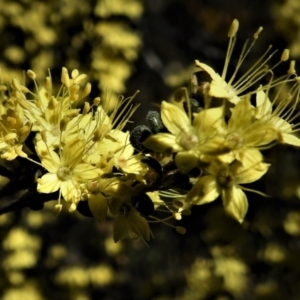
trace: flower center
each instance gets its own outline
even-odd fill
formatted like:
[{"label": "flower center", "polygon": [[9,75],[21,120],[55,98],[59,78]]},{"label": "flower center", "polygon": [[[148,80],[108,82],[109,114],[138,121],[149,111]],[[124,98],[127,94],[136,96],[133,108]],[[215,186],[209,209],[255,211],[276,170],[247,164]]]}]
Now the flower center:
[{"label": "flower center", "polygon": [[58,125],[54,125],[53,127],[52,125],[51,132],[54,137],[58,137],[60,134],[60,129]]},{"label": "flower center", "polygon": [[232,187],[234,181],[234,177],[231,173],[228,168],[222,168],[217,175],[217,181],[219,185],[223,188],[228,188]]},{"label": "flower center", "polygon": [[238,149],[242,147],[244,142],[244,140],[242,136],[238,133],[236,132],[232,132],[234,133],[229,133],[226,137],[226,141],[229,148],[232,149]]},{"label": "flower center", "polygon": [[58,179],[62,181],[66,181],[70,179],[72,176],[72,171],[67,167],[62,167],[58,169],[57,174]]},{"label": "flower center", "polygon": [[179,144],[186,150],[189,150],[193,148],[197,145],[199,141],[197,136],[193,133],[187,132],[189,133],[184,133],[180,136],[179,140]]}]

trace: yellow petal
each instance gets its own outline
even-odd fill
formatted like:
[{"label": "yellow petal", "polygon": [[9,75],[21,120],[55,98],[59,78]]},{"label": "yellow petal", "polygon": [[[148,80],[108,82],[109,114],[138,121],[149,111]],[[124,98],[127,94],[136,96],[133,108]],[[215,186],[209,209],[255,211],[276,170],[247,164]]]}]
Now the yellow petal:
[{"label": "yellow petal", "polygon": [[226,86],[227,83],[224,81],[222,82],[221,76],[218,80],[213,80],[210,84],[210,86],[209,95],[213,97],[220,98],[224,98],[229,99],[233,96],[227,91]]},{"label": "yellow petal", "polygon": [[250,125],[252,121],[252,117],[253,109],[249,100],[248,97],[243,97],[236,105],[232,110],[232,113],[228,123],[228,131],[234,131],[239,129],[240,128],[244,128]]},{"label": "yellow petal", "polygon": [[209,66],[197,60],[195,60],[195,62],[196,66],[200,68],[201,69],[202,69],[206,72],[211,76],[212,80],[220,80],[221,77]]},{"label": "yellow petal", "polygon": [[172,134],[177,135],[183,131],[188,132],[191,125],[190,121],[186,113],[180,108],[176,105],[169,103],[165,101],[162,101],[161,110],[161,117],[163,122],[166,127]]},{"label": "yellow petal", "polygon": [[80,200],[79,185],[78,183],[72,181],[72,180],[68,180],[66,181],[62,181],[61,184],[60,189],[63,197],[66,201],[77,202]]},{"label": "yellow petal", "polygon": [[48,173],[47,173],[38,179],[37,191],[41,193],[51,193],[57,191],[60,187],[61,182],[58,179],[56,174]]},{"label": "yellow petal", "polygon": [[216,108],[212,108],[204,110],[196,114],[194,114],[193,126],[196,130],[199,135],[206,133],[206,135],[210,135],[209,134],[217,131],[222,132],[225,130],[224,111],[223,107],[218,107]]},{"label": "yellow petal", "polygon": [[97,168],[85,163],[81,163],[81,164],[76,165],[73,170],[73,174],[75,181],[86,180],[84,181],[96,179],[101,173],[101,170]]},{"label": "yellow petal", "polygon": [[200,177],[188,194],[186,198],[187,202],[194,204],[199,204],[197,205],[208,203],[214,201],[219,195],[219,193],[217,189],[217,184],[214,176],[208,175],[206,176]]},{"label": "yellow petal", "polygon": [[281,138],[281,143],[287,144],[295,146],[300,147],[300,139],[292,134],[284,133],[282,133]]},{"label": "yellow petal", "polygon": [[226,189],[222,191],[222,198],[224,207],[226,212],[240,223],[243,222],[243,221],[248,209],[248,203],[247,198],[244,192],[239,188],[235,186],[234,186],[230,189]]},{"label": "yellow petal", "polygon": [[256,112],[255,116],[257,119],[261,119],[262,117],[269,116],[272,112],[272,105],[269,99],[263,90],[258,90],[256,96]]},{"label": "yellow petal", "polygon": [[131,232],[138,237],[139,237],[145,240],[145,241],[149,241],[152,235],[152,233],[150,229],[149,224],[146,219],[139,214],[139,213],[134,210],[133,210],[125,217],[127,218],[128,226]]},{"label": "yellow petal", "polygon": [[44,167],[51,173],[56,173],[60,165],[60,159],[58,155],[53,151],[49,150],[49,156],[48,153],[44,156],[40,156],[41,162],[43,166]]},{"label": "yellow petal", "polygon": [[127,236],[129,232],[129,228],[124,215],[118,215],[114,222],[113,227],[113,236],[114,242],[117,242]]},{"label": "yellow petal", "polygon": [[176,152],[184,150],[181,146],[177,144],[176,140],[176,136],[166,133],[157,133],[159,134],[152,135],[146,139],[143,143],[144,146],[156,152],[162,153],[170,151]]},{"label": "yellow petal", "polygon": [[236,159],[241,162],[243,166],[245,169],[253,166],[257,163],[263,161],[263,156],[259,150],[255,148],[248,148],[248,149],[237,151],[236,152]]},{"label": "yellow petal", "polygon": [[102,222],[104,221],[107,215],[108,209],[108,203],[106,198],[100,193],[95,193],[97,194],[91,194],[91,195],[88,199],[88,205],[93,215],[93,216],[97,221]]},{"label": "yellow petal", "polygon": [[187,173],[192,169],[197,166],[199,159],[197,154],[193,151],[183,151],[181,152],[180,152],[176,155],[175,160],[176,165],[182,173],[186,174]]},{"label": "yellow petal", "polygon": [[235,182],[239,184],[242,183],[251,183],[258,180],[259,179],[267,172],[269,167],[270,167],[270,164],[259,162],[250,167],[246,168],[242,167],[244,168],[239,169],[239,171],[235,176]]}]

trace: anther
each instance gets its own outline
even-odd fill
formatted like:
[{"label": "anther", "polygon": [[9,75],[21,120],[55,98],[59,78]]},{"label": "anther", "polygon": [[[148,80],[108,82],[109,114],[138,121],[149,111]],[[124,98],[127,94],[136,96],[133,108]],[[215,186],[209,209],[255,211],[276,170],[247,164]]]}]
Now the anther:
[{"label": "anther", "polygon": [[82,95],[81,93],[80,98],[83,98],[89,95],[91,91],[91,83],[87,83],[83,91],[82,90]]},{"label": "anther", "polygon": [[62,70],[61,77],[61,81],[65,86],[69,88],[70,86],[70,79],[69,77],[67,68],[63,67]]},{"label": "anther", "polygon": [[176,232],[182,235],[184,235],[186,233],[186,229],[184,227],[180,226],[176,226],[175,228]]},{"label": "anther", "polygon": [[89,112],[90,108],[90,104],[87,102],[85,102],[84,105],[82,113],[82,115],[85,115]]},{"label": "anther", "polygon": [[57,204],[55,205],[53,210],[55,215],[58,216],[60,213],[62,209],[62,204]]},{"label": "anther", "polygon": [[288,74],[292,74],[290,75],[295,74],[296,74],[295,65],[295,60],[291,60],[290,62],[290,66],[288,70]]},{"label": "anther", "polygon": [[289,49],[284,49],[284,50],[281,56],[281,61],[287,61],[289,58]]},{"label": "anther", "polygon": [[76,69],[75,69],[71,72],[71,76],[73,80],[74,79],[79,75],[79,71]]},{"label": "anther", "polygon": [[100,97],[96,97],[93,102],[94,105],[97,106],[100,104],[101,100],[101,98]]},{"label": "anther", "polygon": [[69,118],[68,117],[64,117],[60,122],[60,131],[65,131],[67,125],[69,121]]},{"label": "anther", "polygon": [[36,73],[31,70],[27,70],[27,75],[33,80],[35,80],[36,76]]},{"label": "anther", "polygon": [[262,32],[263,28],[264,27],[259,27],[257,31],[254,33],[253,37],[254,39],[258,39],[260,33]]},{"label": "anther", "polygon": [[228,32],[228,37],[231,38],[235,37],[239,27],[239,21],[236,19],[234,19]]}]

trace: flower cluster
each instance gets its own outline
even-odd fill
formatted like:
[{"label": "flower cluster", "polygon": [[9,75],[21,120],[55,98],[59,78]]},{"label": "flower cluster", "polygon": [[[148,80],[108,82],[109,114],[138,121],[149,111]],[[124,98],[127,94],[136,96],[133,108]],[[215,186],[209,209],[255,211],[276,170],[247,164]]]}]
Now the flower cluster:
[{"label": "flower cluster", "polygon": [[[137,108],[132,103],[134,96],[127,98],[121,97],[112,111],[107,100],[103,106],[100,97],[85,102],[91,91],[91,83],[83,84],[87,76],[73,69],[70,76],[67,68],[62,68],[61,80],[62,86],[56,94],[50,73],[44,87],[37,85],[35,72],[28,70],[27,75],[33,82],[35,93],[14,78],[11,86],[1,85],[0,150],[2,159],[12,161],[18,158],[26,159],[38,167],[35,178],[36,196],[47,194],[56,199],[55,212],[61,212],[64,201],[68,203],[70,212],[77,210],[85,216],[91,216],[102,223],[108,216],[114,220],[113,230],[115,242],[128,235],[147,241],[152,237],[149,222],[160,222],[174,227],[178,233],[185,234],[185,229],[180,226],[173,226],[169,219],[181,220],[182,215],[189,215],[191,206],[211,202],[221,196],[226,212],[239,222],[243,221],[249,205],[244,191],[261,192],[242,186],[258,180],[267,172],[270,164],[266,163],[261,151],[278,143],[300,146],[300,140],[295,134],[298,124],[293,124],[299,97],[299,80],[294,69],[295,64],[292,60],[287,74],[277,79],[273,75],[273,70],[279,63],[287,61],[289,56],[288,50],[283,51],[280,61],[271,68],[266,65],[273,55],[269,55],[270,47],[262,56],[244,75],[240,76],[240,68],[261,32],[262,27],[254,34],[253,43],[242,51],[231,78],[226,79],[238,29],[238,21],[234,20],[228,34],[230,39],[224,68],[221,76],[206,64],[196,61],[196,72],[191,76],[189,88],[181,88],[176,91],[170,101],[161,101],[161,112],[149,112],[146,125],[139,125],[130,133],[123,130]],[[284,88],[292,84],[288,93],[284,96]],[[168,213],[168,217],[161,217],[160,213]],[[262,78],[266,79],[264,85],[260,84]]]},{"label": "flower cluster", "polygon": [[[62,86],[55,95],[51,76],[46,77],[45,87],[39,86],[35,79],[37,75],[31,70],[26,71],[28,76],[33,82],[36,92],[30,90],[16,79],[13,78],[9,94],[7,86],[2,85],[1,120],[1,134],[0,151],[2,159],[13,161],[19,157],[28,160],[38,168],[35,177],[37,197],[43,194],[48,194],[58,201],[54,208],[55,212],[59,213],[63,206],[62,200],[68,203],[70,212],[77,210],[83,215],[90,216],[101,222],[110,217],[114,219],[114,240],[118,241],[128,235],[134,238],[141,237],[144,241],[148,241],[152,235],[148,222],[145,217],[153,218],[153,222],[166,222],[151,215],[155,208],[164,206],[171,216],[177,218],[181,216],[182,207],[171,206],[168,202],[161,200],[157,192],[150,188],[146,178],[150,176],[149,168],[144,156],[136,151],[129,141],[130,133],[123,130],[126,124],[137,108],[132,102],[135,96],[127,98],[121,97],[113,111],[109,113],[99,97],[95,98],[92,103],[83,101],[91,92],[91,84],[87,83],[82,87],[83,82],[86,78],[86,74],[80,74],[76,69],[71,72],[71,76],[66,68],[62,68],[61,78]],[[180,227],[176,227],[180,233],[184,230]]]},{"label": "flower cluster", "polygon": [[[145,147],[162,154],[172,153],[176,165],[182,173],[191,175],[196,169],[200,175],[195,177],[193,187],[188,191],[185,199],[186,203],[194,205],[209,203],[221,196],[226,212],[239,222],[243,222],[248,206],[247,196],[244,191],[261,192],[241,186],[258,180],[267,172],[270,165],[265,162],[261,150],[268,148],[278,143],[300,146],[300,140],[295,134],[298,124],[291,123],[296,119],[295,112],[299,99],[299,80],[294,69],[296,63],[292,60],[286,75],[277,79],[273,78],[273,69],[280,63],[288,60],[289,52],[286,48],[282,54],[280,62],[271,68],[266,65],[273,55],[267,55],[270,49],[243,75],[239,77],[239,70],[262,30],[260,27],[254,35],[253,42],[249,47],[245,46],[236,65],[232,76],[227,80],[227,73],[236,38],[236,33],[238,29],[238,21],[234,20],[228,34],[230,40],[223,71],[221,76],[206,64],[196,60],[196,71],[191,77],[189,90],[180,89],[174,95],[170,102],[163,101],[161,105],[161,119],[165,127],[163,131],[148,137],[143,143]],[[284,96],[283,89],[291,83],[293,84],[288,93]],[[261,78],[267,79],[267,84],[260,86]]]}]

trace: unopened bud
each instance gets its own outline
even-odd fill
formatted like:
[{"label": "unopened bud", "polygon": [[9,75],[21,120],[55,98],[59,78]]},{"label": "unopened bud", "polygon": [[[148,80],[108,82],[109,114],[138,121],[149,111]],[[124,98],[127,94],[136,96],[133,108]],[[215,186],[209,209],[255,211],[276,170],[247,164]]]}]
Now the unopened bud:
[{"label": "unopened bud", "polygon": [[263,27],[259,27],[257,31],[254,33],[253,37],[254,39],[258,39],[259,35],[263,29]]},{"label": "unopened bud", "polygon": [[85,102],[84,105],[82,113],[82,115],[85,115],[89,112],[90,108],[90,104],[87,102]]},{"label": "unopened bud", "polygon": [[175,228],[177,233],[182,234],[180,235],[184,235],[186,233],[186,229],[184,227],[180,226],[176,226]]},{"label": "unopened bud", "polygon": [[18,130],[19,142],[22,143],[25,141],[30,133],[31,129],[31,126],[24,126]]},{"label": "unopened bud", "polygon": [[87,83],[82,93],[81,94],[80,98],[83,98],[89,95],[91,91],[91,84],[89,83]]},{"label": "unopened bud", "polygon": [[284,49],[284,50],[281,57],[281,61],[287,61],[289,58],[289,49]]},{"label": "unopened bud", "polygon": [[94,105],[97,106],[100,104],[101,100],[101,98],[100,97],[96,97],[93,102]]},{"label": "unopened bud", "polygon": [[82,74],[80,75],[76,78],[74,80],[74,84],[79,84],[88,76],[86,74]]},{"label": "unopened bud", "polygon": [[36,73],[31,70],[27,70],[27,75],[33,80],[35,80],[36,76]]},{"label": "unopened bud", "polygon": [[239,26],[239,23],[237,19],[234,19],[228,32],[228,36],[229,38],[233,38],[236,34],[238,30]]},{"label": "unopened bud", "polygon": [[76,69],[75,69],[71,72],[71,76],[73,80],[74,79],[79,75],[79,71]]},{"label": "unopened bud", "polygon": [[74,204],[73,202],[69,208],[69,212],[71,213],[75,211],[77,207],[75,203]]},{"label": "unopened bud", "polygon": [[62,70],[61,77],[61,81],[65,86],[69,88],[70,86],[70,79],[69,77],[67,68],[63,67]]}]

